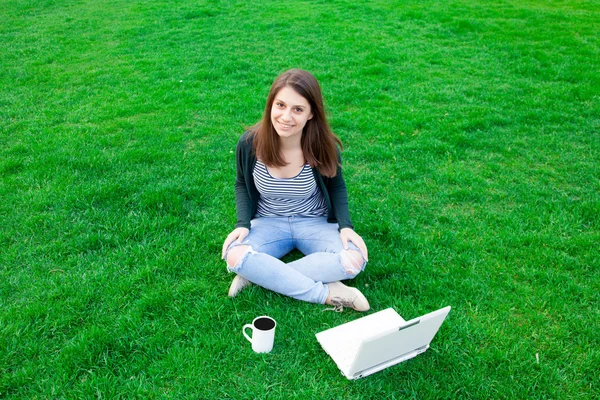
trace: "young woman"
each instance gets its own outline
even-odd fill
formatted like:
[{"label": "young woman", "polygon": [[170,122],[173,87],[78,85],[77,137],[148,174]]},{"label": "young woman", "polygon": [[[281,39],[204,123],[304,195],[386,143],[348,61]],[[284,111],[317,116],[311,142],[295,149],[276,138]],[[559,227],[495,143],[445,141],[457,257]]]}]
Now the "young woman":
[{"label": "young woman", "polygon": [[[358,289],[345,286],[340,281],[354,278],[364,269],[368,260],[367,248],[363,240],[353,229],[349,214],[346,185],[342,175],[340,151],[341,141],[332,133],[326,120],[320,87],[314,76],[304,70],[292,69],[278,76],[270,89],[263,118],[239,139],[236,152],[237,172],[235,187],[238,220],[235,228],[227,237],[223,245],[222,256],[227,262],[228,270],[237,274],[230,287],[229,296],[234,297],[251,282],[265,288],[302,301],[332,305],[340,312],[345,306],[362,312],[369,309],[368,301]],[[295,248],[306,256],[287,265],[279,259]]]}]

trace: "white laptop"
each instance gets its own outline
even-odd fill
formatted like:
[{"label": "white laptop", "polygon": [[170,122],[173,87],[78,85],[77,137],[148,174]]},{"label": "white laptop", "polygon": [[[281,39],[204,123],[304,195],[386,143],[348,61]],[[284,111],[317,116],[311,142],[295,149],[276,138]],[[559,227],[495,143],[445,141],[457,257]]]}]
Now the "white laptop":
[{"label": "white laptop", "polygon": [[343,374],[349,379],[357,379],[374,373],[412,358],[426,351],[452,307],[448,306],[439,310],[411,320],[406,322],[392,307],[387,309],[321,332],[316,334],[317,339],[323,348],[333,359]]}]

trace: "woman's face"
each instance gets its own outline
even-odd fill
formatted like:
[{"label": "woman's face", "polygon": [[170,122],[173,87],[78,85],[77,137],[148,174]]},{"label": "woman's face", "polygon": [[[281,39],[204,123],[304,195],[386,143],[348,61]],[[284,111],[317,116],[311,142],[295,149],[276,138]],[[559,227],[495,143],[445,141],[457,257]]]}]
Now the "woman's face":
[{"label": "woman's face", "polygon": [[290,87],[286,86],[279,91],[275,96],[271,109],[271,121],[280,138],[284,139],[296,137],[300,138],[304,127],[308,121],[313,117],[312,111],[307,99],[302,96]]}]

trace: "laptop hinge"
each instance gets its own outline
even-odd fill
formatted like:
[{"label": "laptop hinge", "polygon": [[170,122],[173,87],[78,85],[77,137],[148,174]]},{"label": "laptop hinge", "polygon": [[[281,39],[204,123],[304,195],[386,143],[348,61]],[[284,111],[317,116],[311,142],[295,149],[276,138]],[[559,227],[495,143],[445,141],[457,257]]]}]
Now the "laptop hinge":
[{"label": "laptop hinge", "polygon": [[353,373],[354,379],[360,378],[362,377],[381,370],[389,366],[395,365],[400,362],[412,358],[426,350],[429,347],[426,345],[404,354],[397,357],[392,360],[389,360],[373,366],[359,372]]}]

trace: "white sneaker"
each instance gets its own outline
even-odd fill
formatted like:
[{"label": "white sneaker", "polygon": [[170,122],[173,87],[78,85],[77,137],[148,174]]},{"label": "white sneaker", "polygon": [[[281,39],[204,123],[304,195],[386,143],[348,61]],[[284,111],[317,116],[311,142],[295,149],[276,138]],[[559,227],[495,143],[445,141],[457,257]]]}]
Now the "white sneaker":
[{"label": "white sneaker", "polygon": [[335,307],[327,309],[339,312],[343,311],[344,307],[350,308],[362,312],[370,310],[370,306],[365,296],[356,288],[349,287],[338,281],[326,284],[328,285],[330,291],[328,304],[332,305]]},{"label": "white sneaker", "polygon": [[237,295],[242,289],[251,284],[252,283],[248,280],[239,275],[236,275],[231,284],[229,289],[228,296],[231,297],[236,297]]}]

